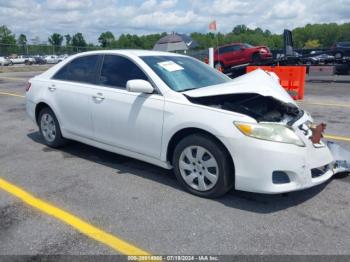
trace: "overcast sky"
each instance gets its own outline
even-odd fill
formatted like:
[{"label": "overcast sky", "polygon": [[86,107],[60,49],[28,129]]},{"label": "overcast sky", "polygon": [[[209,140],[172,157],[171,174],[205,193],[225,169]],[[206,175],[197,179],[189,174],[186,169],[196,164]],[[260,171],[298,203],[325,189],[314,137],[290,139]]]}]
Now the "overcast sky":
[{"label": "overcast sky", "polygon": [[143,1],[139,0],[0,0],[0,25],[5,24],[17,35],[23,32],[30,39],[38,35],[42,41],[46,41],[48,36],[55,31],[62,34],[81,32],[89,42],[96,43],[100,33],[108,30],[118,37],[121,33],[142,34],[176,31],[180,33],[201,32],[208,32],[208,23],[215,18],[217,22],[218,30],[222,32],[229,32],[236,24],[245,24],[250,27],[254,28],[258,26],[276,33],[281,33],[285,27],[290,29],[310,23],[327,23],[331,22],[342,23],[350,21],[350,0],[147,0]]}]

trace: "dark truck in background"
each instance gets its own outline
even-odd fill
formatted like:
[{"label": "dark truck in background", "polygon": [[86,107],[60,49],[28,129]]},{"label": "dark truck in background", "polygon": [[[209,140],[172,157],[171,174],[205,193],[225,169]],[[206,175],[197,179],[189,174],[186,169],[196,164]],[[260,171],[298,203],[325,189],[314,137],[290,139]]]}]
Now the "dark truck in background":
[{"label": "dark truck in background", "polygon": [[346,41],[348,42],[338,42],[334,44],[331,48],[331,52],[334,56],[336,59],[340,59],[344,57],[345,56],[350,56],[350,41]]}]

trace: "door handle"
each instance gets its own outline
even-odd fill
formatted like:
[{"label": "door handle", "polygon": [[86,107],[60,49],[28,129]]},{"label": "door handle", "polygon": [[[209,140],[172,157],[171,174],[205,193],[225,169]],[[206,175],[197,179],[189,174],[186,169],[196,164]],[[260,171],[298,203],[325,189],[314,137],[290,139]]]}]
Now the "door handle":
[{"label": "door handle", "polygon": [[95,95],[91,97],[97,102],[101,102],[106,98],[104,98],[102,93],[98,93]]},{"label": "door handle", "polygon": [[56,90],[56,89],[55,85],[52,85],[48,87],[48,90],[52,92]]}]

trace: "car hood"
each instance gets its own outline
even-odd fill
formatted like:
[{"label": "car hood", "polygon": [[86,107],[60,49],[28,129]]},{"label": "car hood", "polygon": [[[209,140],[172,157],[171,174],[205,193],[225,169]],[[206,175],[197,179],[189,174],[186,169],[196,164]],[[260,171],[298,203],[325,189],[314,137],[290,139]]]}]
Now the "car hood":
[{"label": "car hood", "polygon": [[274,74],[269,74],[264,71],[260,69],[258,69],[237,78],[236,78],[229,82],[222,84],[205,87],[187,91],[183,92],[184,95],[194,98],[214,96],[223,95],[236,94],[255,93],[267,97],[272,97],[283,102],[288,103],[296,104],[289,94],[284,90],[278,82],[278,77]]}]

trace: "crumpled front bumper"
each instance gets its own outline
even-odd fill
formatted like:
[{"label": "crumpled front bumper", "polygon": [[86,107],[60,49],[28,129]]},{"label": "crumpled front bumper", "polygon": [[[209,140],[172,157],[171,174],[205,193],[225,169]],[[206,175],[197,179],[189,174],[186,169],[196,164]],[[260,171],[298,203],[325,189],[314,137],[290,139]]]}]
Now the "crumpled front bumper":
[{"label": "crumpled front bumper", "polygon": [[332,155],[334,160],[333,169],[334,174],[339,173],[350,172],[350,151],[347,150],[338,144],[330,141],[329,142],[328,140],[327,145]]},{"label": "crumpled front bumper", "polygon": [[350,153],[335,143],[327,142],[321,142],[318,144],[313,144],[308,133],[299,128],[301,124],[310,119],[307,114],[293,125],[296,132],[306,145],[304,147],[256,139],[242,135],[240,138],[223,138],[234,162],[235,172],[235,188],[238,190],[260,193],[273,194],[282,193],[300,190],[312,187],[323,183],[330,179],[336,173],[350,171],[349,167],[350,163]]},{"label": "crumpled front bumper", "polygon": [[[282,193],[300,190],[315,186],[325,182],[333,176],[333,158],[328,147],[316,148],[310,146],[302,147],[294,145],[265,141],[247,137],[242,137],[239,139],[228,139],[226,143],[234,161],[235,173],[235,189],[244,191],[269,194],[273,194]],[[289,180],[283,183],[274,181],[274,174],[284,174]]]}]

